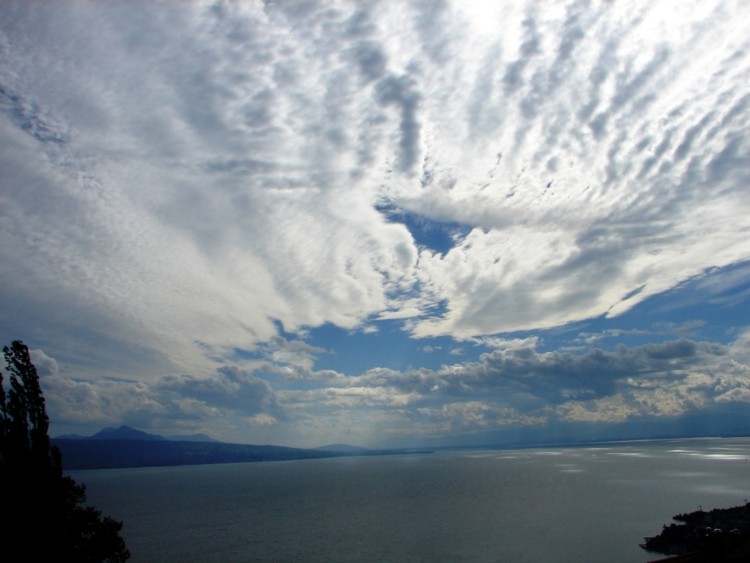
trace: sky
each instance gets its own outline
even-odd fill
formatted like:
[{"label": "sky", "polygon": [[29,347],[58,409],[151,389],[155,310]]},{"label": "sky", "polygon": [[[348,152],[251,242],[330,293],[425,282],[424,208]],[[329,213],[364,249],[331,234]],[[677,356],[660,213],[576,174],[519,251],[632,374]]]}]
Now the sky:
[{"label": "sky", "polygon": [[4,345],[21,338],[34,353],[54,434],[92,434],[103,427],[125,425],[164,435],[203,433],[224,441],[311,447],[340,442],[374,447],[484,444],[750,433],[750,4],[741,0],[653,1],[228,1],[7,0],[0,4],[0,332]]}]

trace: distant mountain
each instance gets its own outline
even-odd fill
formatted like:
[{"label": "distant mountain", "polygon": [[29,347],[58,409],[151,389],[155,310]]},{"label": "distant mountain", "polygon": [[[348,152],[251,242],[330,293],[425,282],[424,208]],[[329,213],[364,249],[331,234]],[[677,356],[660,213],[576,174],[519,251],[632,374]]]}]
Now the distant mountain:
[{"label": "distant mountain", "polygon": [[328,444],[330,445],[321,446],[314,449],[341,453],[356,454],[364,454],[373,450],[364,447],[351,445],[347,444]]},{"label": "distant mountain", "polygon": [[91,440],[133,440],[156,441],[164,441],[167,439],[162,436],[151,434],[124,425],[117,428],[105,428],[90,437]]},{"label": "distant mountain", "polygon": [[112,427],[103,429],[96,433],[90,436],[84,436],[76,434],[71,434],[59,435],[54,439],[63,440],[134,440],[157,441],[207,442],[218,442],[206,434],[174,435],[166,437],[141,431],[125,425],[116,428]]},{"label": "distant mountain", "polygon": [[197,442],[210,442],[217,443],[218,441],[214,439],[207,435],[198,433],[197,434],[185,435],[169,435],[166,439],[170,441]]},{"label": "distant mountain", "polygon": [[133,467],[190,465],[226,463],[293,460],[334,457],[345,455],[329,451],[300,449],[277,446],[266,446],[205,442],[129,439],[90,439],[84,440],[54,439],[53,443],[60,449],[65,470],[118,468]]},{"label": "distant mountain", "polygon": [[127,426],[116,428],[106,428],[87,438],[75,435],[59,436],[52,441],[60,449],[63,459],[63,465],[66,470],[185,465],[294,460],[351,456],[394,455],[409,453],[432,453],[428,451],[386,450],[375,450],[343,444],[334,444],[314,449],[306,449],[267,445],[234,444],[218,442],[205,435],[173,436],[169,438],[137,430]]}]

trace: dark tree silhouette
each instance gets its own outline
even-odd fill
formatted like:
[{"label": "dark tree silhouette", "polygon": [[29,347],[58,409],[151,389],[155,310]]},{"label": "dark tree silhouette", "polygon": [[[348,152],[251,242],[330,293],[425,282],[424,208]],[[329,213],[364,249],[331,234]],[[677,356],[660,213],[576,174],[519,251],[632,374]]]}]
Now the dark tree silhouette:
[{"label": "dark tree silhouette", "polygon": [[85,502],[85,488],[63,474],[60,451],[51,444],[48,434],[49,421],[36,369],[30,358],[28,347],[19,340],[3,348],[9,382],[7,395],[3,383],[3,374],[0,372],[0,557],[4,561],[52,561],[84,563],[125,561],[131,556],[120,534],[122,523],[101,515],[99,510],[81,505]]}]

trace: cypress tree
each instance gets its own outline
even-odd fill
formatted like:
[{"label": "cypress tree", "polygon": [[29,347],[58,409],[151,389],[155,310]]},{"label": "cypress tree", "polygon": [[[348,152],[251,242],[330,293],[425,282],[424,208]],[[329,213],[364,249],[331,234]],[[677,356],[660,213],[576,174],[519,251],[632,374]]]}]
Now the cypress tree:
[{"label": "cypress tree", "polygon": [[130,555],[120,534],[122,523],[101,515],[95,508],[82,506],[85,501],[85,488],[63,474],[62,459],[58,448],[52,445],[48,434],[49,422],[36,368],[31,360],[28,347],[19,340],[3,348],[9,385],[7,395],[3,385],[4,375],[0,372],[0,535],[4,561],[52,561],[90,563],[126,561]]}]

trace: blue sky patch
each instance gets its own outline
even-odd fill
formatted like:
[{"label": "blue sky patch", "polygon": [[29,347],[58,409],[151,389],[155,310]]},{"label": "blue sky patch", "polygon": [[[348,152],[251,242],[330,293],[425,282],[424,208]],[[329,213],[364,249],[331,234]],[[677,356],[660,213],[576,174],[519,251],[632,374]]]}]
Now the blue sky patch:
[{"label": "blue sky patch", "polygon": [[403,224],[409,231],[416,243],[420,246],[441,254],[445,254],[452,248],[459,244],[472,229],[471,226],[456,222],[431,220],[425,216],[398,208],[392,205],[381,205],[376,208],[391,222]]}]

